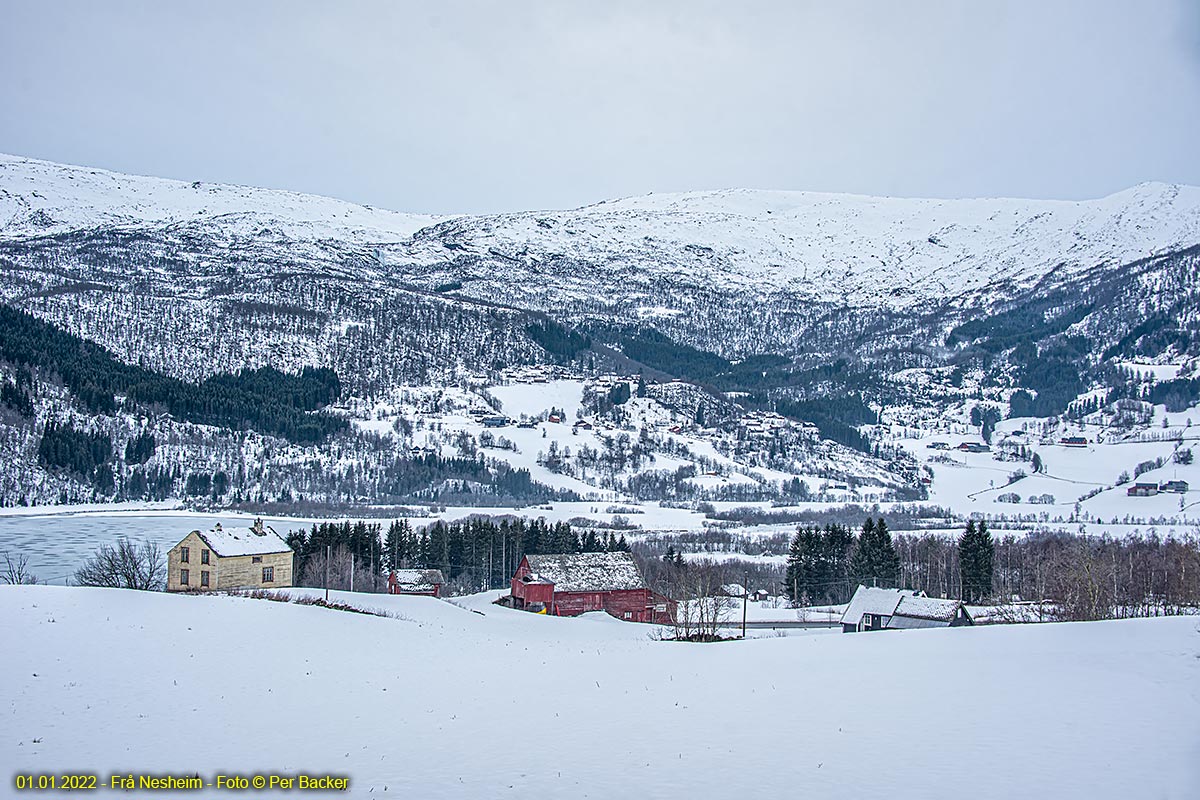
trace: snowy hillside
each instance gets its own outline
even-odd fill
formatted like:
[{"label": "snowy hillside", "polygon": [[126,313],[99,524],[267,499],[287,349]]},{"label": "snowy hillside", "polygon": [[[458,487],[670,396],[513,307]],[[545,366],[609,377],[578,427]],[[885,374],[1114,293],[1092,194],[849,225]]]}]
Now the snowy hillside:
[{"label": "snowy hillside", "polygon": [[[1078,202],[999,199],[929,200],[795,192],[736,190],[648,196],[597,204],[576,210],[455,219],[420,233],[416,242],[431,242],[413,253],[421,262],[444,260],[447,242],[460,252],[489,257],[519,273],[553,271],[552,259],[567,259],[587,265],[614,281],[608,294],[617,294],[616,280],[631,279],[641,283],[656,275],[688,283],[764,292],[787,291],[812,300],[859,304],[883,302],[896,308],[996,285],[1029,286],[1053,271],[1073,272],[1103,264],[1121,263],[1200,243],[1200,188],[1145,183],[1102,199]],[[412,256],[401,250],[394,256],[401,262]]]},{"label": "snowy hillside", "polygon": [[359,242],[392,241],[406,237],[439,218],[375,209],[329,198],[284,191],[126,175],[93,168],[62,165],[44,161],[0,154],[0,236],[41,235],[101,225],[125,226],[200,223],[252,231],[272,226],[300,239],[343,238]]},{"label": "snowy hillside", "polygon": [[[1200,189],[1151,183],[1092,201],[924,200],[737,190],[628,198],[572,210],[437,219],[384,211],[297,193],[146,178],[0,156],[0,300],[8,326],[0,340],[0,505],[208,498],[217,503],[448,503],[543,504],[551,501],[804,503],[931,501],[943,508],[1025,523],[1187,526],[1196,513],[1191,497],[1127,498],[1121,475],[1154,460],[1152,477],[1169,479],[1200,394]],[[245,369],[297,374],[310,366],[332,371],[337,390],[302,413],[332,412],[345,432],[319,441],[283,442],[261,426],[287,409],[205,419],[206,398],[173,415],[152,402],[126,402],[148,381],[175,380],[175,398],[208,380],[230,381]],[[954,456],[927,447],[939,438],[983,435],[983,410],[999,421],[1022,417],[1046,432],[1066,418],[1105,429],[1104,459],[1075,463],[1001,425],[1005,450]],[[96,440],[98,456],[74,459],[42,447],[51,423]],[[63,362],[88,342],[107,349],[63,379]],[[1051,468],[1010,489],[1009,479],[1036,454]],[[48,351],[46,322],[76,339]],[[496,413],[510,417],[493,430],[483,418]]]},{"label": "snowy hillside", "polygon": [[[619,294],[622,278],[648,285],[653,277],[733,290],[792,293],[807,299],[858,304],[881,302],[900,307],[995,286],[1028,286],[1053,271],[1072,271],[1126,262],[1200,243],[1200,188],[1146,183],[1104,198],[1079,202],[1000,199],[932,200],[745,189],[646,196],[604,202],[574,210],[546,211],[448,219],[386,211],[322,197],[274,190],[123,175],[102,170],[0,155],[0,236],[31,236],[105,225],[163,226],[194,222],[250,234],[268,229],[298,240],[340,239],[351,244],[392,243],[387,259],[403,275],[419,275],[453,257],[479,256],[508,280],[556,273],[555,262],[585,263],[597,278],[613,282],[600,296]],[[577,275],[559,274],[554,277],[568,287]],[[488,283],[485,271],[467,276]]]},{"label": "snowy hillside", "polygon": [[453,798],[526,795],[533,787],[544,797],[727,797],[734,786],[751,796],[962,798],[1054,797],[1124,800],[1135,796],[1182,800],[1200,794],[1200,697],[1200,631],[1190,618],[753,639],[714,646],[652,642],[649,627],[604,618],[559,619],[500,609],[479,598],[467,602],[482,614],[429,598],[366,596],[360,604],[392,615],[376,617],[248,599],[46,587],[0,587],[0,638],[17,644],[0,663],[1,760],[18,773],[96,772],[102,785],[115,773],[348,775],[351,796]]}]

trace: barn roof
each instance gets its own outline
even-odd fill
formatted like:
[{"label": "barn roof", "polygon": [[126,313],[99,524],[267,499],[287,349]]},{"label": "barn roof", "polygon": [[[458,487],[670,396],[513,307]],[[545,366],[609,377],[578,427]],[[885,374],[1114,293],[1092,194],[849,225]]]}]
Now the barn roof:
[{"label": "barn roof", "polygon": [[247,528],[224,528],[218,522],[211,531],[194,531],[209,547],[213,552],[222,557],[271,554],[292,551],[286,542],[269,526],[265,526],[260,519],[256,519],[254,525]]},{"label": "barn roof", "polygon": [[559,554],[527,555],[526,559],[530,569],[537,579],[554,583],[557,592],[575,592],[636,589],[645,588],[645,583],[630,552],[604,552],[600,553]]},{"label": "barn roof", "polygon": [[392,571],[395,578],[395,583],[407,589],[428,591],[434,589],[435,584],[444,584],[445,580],[441,571],[436,569],[400,569]]}]

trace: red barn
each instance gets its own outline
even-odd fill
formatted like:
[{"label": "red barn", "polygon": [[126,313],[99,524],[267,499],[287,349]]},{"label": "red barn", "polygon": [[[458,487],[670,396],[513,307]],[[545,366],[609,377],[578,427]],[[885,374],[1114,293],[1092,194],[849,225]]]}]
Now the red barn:
[{"label": "red barn", "polygon": [[388,582],[388,594],[419,595],[440,597],[440,588],[444,583],[444,579],[440,570],[401,569],[392,571],[389,575]]},{"label": "red barn", "polygon": [[669,624],[674,619],[675,603],[652,591],[646,584],[631,554],[627,552],[527,555],[522,559],[512,580],[511,596],[514,607],[561,616],[574,616],[591,611],[604,611],[617,618],[630,621]]}]

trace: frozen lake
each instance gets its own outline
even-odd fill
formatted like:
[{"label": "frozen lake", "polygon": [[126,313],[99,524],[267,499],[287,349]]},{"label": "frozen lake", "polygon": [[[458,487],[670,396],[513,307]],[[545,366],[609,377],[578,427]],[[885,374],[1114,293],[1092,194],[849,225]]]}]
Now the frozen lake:
[{"label": "frozen lake", "polygon": [[[30,570],[42,582],[60,585],[67,583],[77,568],[102,544],[111,544],[123,536],[136,543],[147,540],[157,543],[164,553],[192,530],[209,529],[218,521],[224,526],[249,526],[254,521],[251,516],[205,514],[182,512],[131,511],[127,512],[95,512],[0,516],[0,554],[7,552],[13,556],[23,554],[28,557]],[[291,530],[311,525],[307,520],[263,517],[264,521],[284,536]]]}]

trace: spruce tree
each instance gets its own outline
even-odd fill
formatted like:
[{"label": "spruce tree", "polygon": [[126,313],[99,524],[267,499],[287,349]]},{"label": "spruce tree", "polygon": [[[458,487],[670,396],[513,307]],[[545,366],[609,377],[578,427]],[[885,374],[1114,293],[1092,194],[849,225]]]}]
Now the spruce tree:
[{"label": "spruce tree", "polygon": [[823,602],[830,603],[848,602],[853,591],[850,560],[855,547],[855,538],[848,526],[837,524],[827,524],[822,532],[821,541],[821,561],[823,565],[822,573],[826,576],[825,583],[819,594]]},{"label": "spruce tree", "polygon": [[994,542],[985,522],[981,521],[978,527],[972,519],[958,540],[958,545],[962,590],[962,599],[969,603],[980,603],[991,594],[993,582]]},{"label": "spruce tree", "polygon": [[821,533],[819,529],[810,525],[798,529],[790,544],[785,579],[785,592],[794,603],[812,603],[816,601],[824,583],[821,567],[822,563],[821,556]]},{"label": "spruce tree", "polygon": [[864,586],[896,587],[898,582],[899,560],[893,545],[890,532],[882,518],[877,523],[869,516],[864,523],[853,555],[851,559],[850,569],[853,579]]}]

